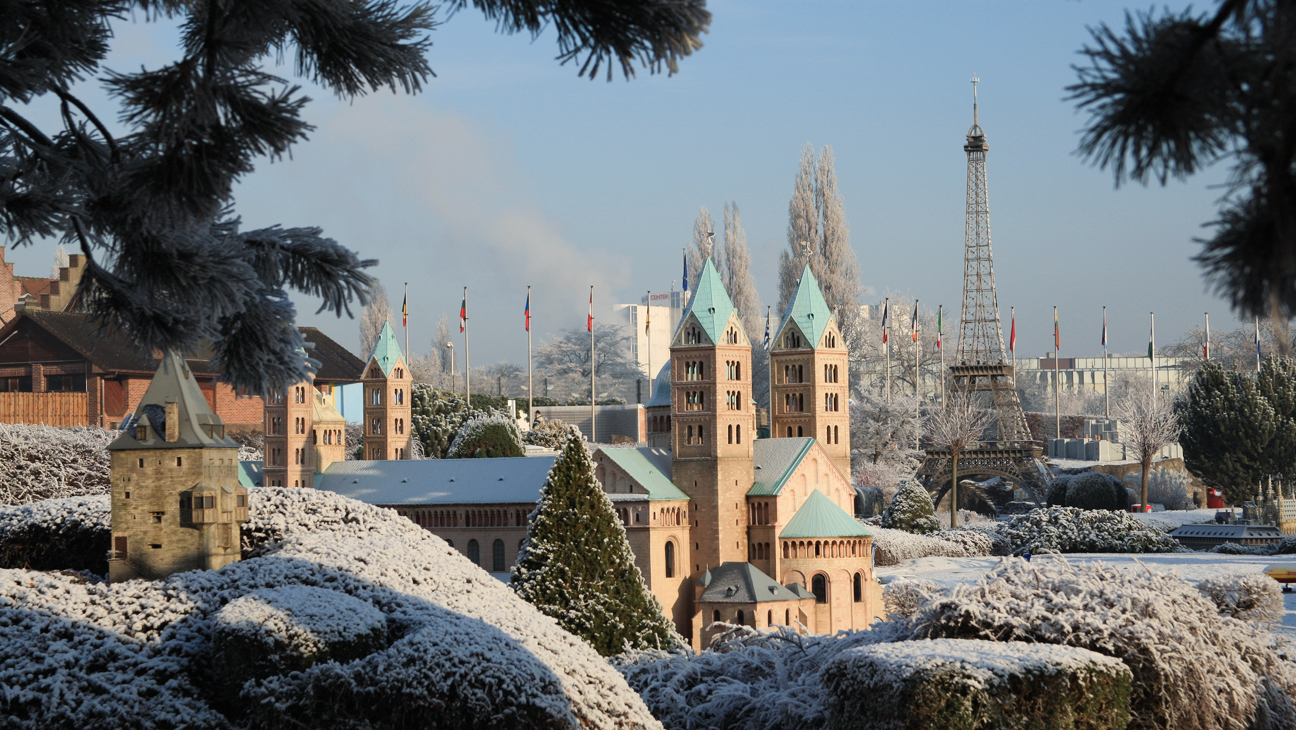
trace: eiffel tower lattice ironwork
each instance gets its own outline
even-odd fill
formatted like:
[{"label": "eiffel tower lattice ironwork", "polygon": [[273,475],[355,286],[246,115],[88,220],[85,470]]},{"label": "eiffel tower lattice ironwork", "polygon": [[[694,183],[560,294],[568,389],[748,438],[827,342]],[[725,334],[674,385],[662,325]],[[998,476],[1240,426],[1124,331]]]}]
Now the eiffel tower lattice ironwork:
[{"label": "eiffel tower lattice ironwork", "polygon": [[[990,392],[997,423],[997,437],[963,453],[959,460],[959,478],[1000,476],[1029,489],[1038,489],[1050,474],[1042,459],[1042,447],[1032,437],[1016,391],[1013,367],[1006,359],[993,272],[986,167],[987,140],[978,120],[976,88],[979,79],[973,78],[974,102],[974,122],[968,133],[964,149],[968,157],[964,279],[960,335],[955,362],[950,368],[952,393]],[[918,473],[930,491],[935,489],[937,501],[949,486],[950,474],[949,453],[930,448]]]}]

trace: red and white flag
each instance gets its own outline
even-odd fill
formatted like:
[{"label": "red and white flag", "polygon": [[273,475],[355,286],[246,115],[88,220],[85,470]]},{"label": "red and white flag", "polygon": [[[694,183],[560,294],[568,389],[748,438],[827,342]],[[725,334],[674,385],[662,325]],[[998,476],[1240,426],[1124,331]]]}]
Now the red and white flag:
[{"label": "red and white flag", "polygon": [[593,317],[592,306],[592,300],[593,286],[591,286],[590,291],[589,305],[589,309],[587,321],[587,331],[592,332]]},{"label": "red and white flag", "polygon": [[1016,338],[1015,327],[1015,310],[1011,309],[1010,308],[1011,324],[1009,345],[1010,353],[1015,354],[1015,342]]},{"label": "red and white flag", "polygon": [[889,307],[889,298],[884,301],[884,307],[881,324],[882,338],[882,343],[886,344],[888,340],[888,329]]},{"label": "red and white flag", "polygon": [[919,332],[918,325],[918,301],[915,299],[915,306],[911,321],[911,330],[912,338],[915,343],[918,342],[918,336]]},{"label": "red and white flag", "polygon": [[460,332],[463,333],[466,328],[466,288],[465,286],[464,291],[463,299],[461,303],[460,318]]}]

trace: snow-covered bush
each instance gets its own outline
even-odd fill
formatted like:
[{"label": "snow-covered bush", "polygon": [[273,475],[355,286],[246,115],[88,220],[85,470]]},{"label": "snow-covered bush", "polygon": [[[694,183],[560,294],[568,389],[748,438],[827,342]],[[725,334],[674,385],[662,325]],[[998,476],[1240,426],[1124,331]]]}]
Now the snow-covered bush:
[{"label": "snow-covered bush", "polygon": [[[1170,470],[1162,467],[1150,470],[1148,489],[1148,499],[1150,504],[1162,504],[1168,510],[1184,510],[1195,509],[1196,505],[1190,497],[1191,479],[1183,472]],[[1142,471],[1125,474],[1124,482],[1130,489],[1141,492]]]},{"label": "snow-covered bush", "polygon": [[384,615],[368,602],[339,591],[309,586],[292,585],[276,588],[260,589],[235,599],[215,612],[212,621],[212,666],[220,668],[212,676],[236,693],[248,681],[306,669],[322,661],[348,662],[371,654],[386,644],[386,621]]},{"label": "snow-covered bush", "polygon": [[1185,551],[1178,541],[1156,528],[1148,526],[1130,514],[1103,510],[1083,510],[1071,507],[1051,507],[1015,517],[999,526],[998,531],[1010,540],[1014,555],[1029,553],[1164,553]]},{"label": "snow-covered bush", "polygon": [[1035,642],[1084,648],[1122,660],[1133,674],[1130,728],[1291,728],[1296,721],[1288,695],[1296,686],[1292,664],[1279,657],[1277,640],[1272,633],[1249,623],[1221,616],[1216,605],[1175,575],[1146,569],[1130,570],[1098,563],[1078,565],[1059,559],[1032,562],[1007,559],[976,583],[957,585],[946,596],[926,603],[909,622],[910,639],[956,638]]},{"label": "snow-covered bush", "polygon": [[1046,502],[1047,506],[1066,506],[1066,497],[1069,484],[1074,475],[1070,474],[1060,474],[1052,479],[1049,483],[1046,489]]},{"label": "snow-covered bush", "polygon": [[[0,569],[0,717],[12,728],[141,728],[460,727],[653,728],[659,726],[613,668],[585,643],[564,631],[440,539],[395,513],[319,490],[263,488],[250,491],[251,523],[244,535],[253,556],[216,571],[183,572],[157,582],[138,580],[109,585],[66,574]],[[348,594],[382,613],[391,645],[350,662],[322,662],[303,670],[247,682],[233,698],[203,678],[215,650],[212,640],[217,613],[229,603],[259,590],[308,585]],[[221,713],[222,700],[239,708]]]},{"label": "snow-covered bush", "polygon": [[264,435],[261,431],[243,432],[228,432],[229,437],[239,444],[238,459],[242,461],[261,461],[264,457]]},{"label": "snow-covered bush", "polygon": [[525,455],[522,445],[522,437],[516,421],[506,415],[494,412],[476,415],[465,422],[460,428],[446,454],[446,458],[485,458],[520,457]]},{"label": "snow-covered bush", "polygon": [[872,527],[876,549],[875,564],[881,566],[895,565],[905,560],[934,556],[947,557],[975,557],[991,555],[994,549],[994,540],[983,532],[970,530],[942,531],[930,534],[917,534],[904,531],[877,527]]},{"label": "snow-covered bush", "polygon": [[1276,581],[1260,572],[1251,574],[1220,576],[1204,579],[1197,584],[1197,589],[1217,606],[1222,615],[1259,623],[1275,623],[1281,620],[1286,612],[1282,591]]},{"label": "snow-covered bush", "polygon": [[502,412],[491,410],[482,410],[470,407],[461,395],[451,392],[437,389],[425,383],[415,383],[411,389],[411,435],[419,441],[425,458],[447,458],[447,453],[463,425],[472,418],[488,413],[499,413],[506,417]]},{"label": "snow-covered bush", "polygon": [[898,579],[883,586],[884,606],[885,613],[890,620],[906,619],[912,616],[920,607],[933,598],[944,595],[944,589],[934,581],[922,579]]},{"label": "snow-covered bush", "polygon": [[937,532],[940,528],[930,496],[924,488],[915,480],[911,479],[901,487],[882,514],[881,526],[888,529],[895,529],[917,534]]},{"label": "snow-covered bush", "polygon": [[842,653],[823,668],[822,679],[829,708],[829,726],[835,730],[946,730],[950,728],[986,728],[1015,727],[1105,730],[1127,726],[1132,672],[1119,660],[1084,649],[1034,643],[939,639],[931,641],[908,641],[859,647]]},{"label": "snow-covered bush", "polygon": [[1091,470],[1076,474],[1063,474],[1056,477],[1050,482],[1047,491],[1047,505],[1051,507],[1072,507],[1089,510],[1127,511],[1129,506],[1128,493],[1123,482],[1105,473]]},{"label": "snow-covered bush", "polygon": [[46,499],[105,493],[109,490],[110,462],[106,446],[119,434],[105,429],[80,427],[68,428],[37,425],[0,423],[0,505],[17,505]]},{"label": "snow-covered bush", "polygon": [[0,507],[0,568],[86,571],[99,575],[107,574],[107,552],[110,546],[110,515],[109,494],[99,494],[40,501],[18,506]]},{"label": "snow-covered bush", "polygon": [[[958,512],[958,529],[975,526],[986,527],[996,525],[998,521],[977,511],[960,508]],[[946,509],[935,513],[942,531],[950,529],[950,514]],[[964,487],[960,487],[960,494],[965,494]]]},{"label": "snow-covered bush", "polygon": [[1245,545],[1238,543],[1230,542],[1226,542],[1212,547],[1208,552],[1230,555],[1241,555],[1264,556],[1275,554],[1276,544],[1264,545]]},{"label": "snow-covered bush", "polygon": [[579,430],[557,419],[549,419],[539,418],[530,430],[523,435],[523,442],[527,445],[532,445],[555,451],[561,451],[568,438],[575,434],[579,437]]}]

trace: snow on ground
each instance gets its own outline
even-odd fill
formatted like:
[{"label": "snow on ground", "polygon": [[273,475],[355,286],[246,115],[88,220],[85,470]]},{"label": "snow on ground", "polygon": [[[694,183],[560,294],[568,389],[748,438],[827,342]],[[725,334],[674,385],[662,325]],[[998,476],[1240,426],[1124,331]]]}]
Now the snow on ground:
[{"label": "snow on ground", "polygon": [[[1296,555],[1262,556],[1232,555],[1204,552],[1165,554],[1131,554],[1085,553],[1061,556],[1041,555],[1032,556],[1032,562],[1045,563],[1055,560],[1065,560],[1073,563],[1098,562],[1133,570],[1153,570],[1161,572],[1173,572],[1183,579],[1195,584],[1207,578],[1263,572],[1267,566],[1277,564],[1296,564]],[[885,584],[902,577],[930,580],[946,588],[962,583],[975,582],[1001,560],[1022,560],[1020,558],[977,557],[969,558],[929,557],[907,560],[893,566],[880,566],[875,569],[879,581]],[[1276,633],[1296,641],[1296,592],[1284,593],[1286,613],[1280,625],[1275,627]],[[1210,512],[1213,517],[1214,510],[1198,510],[1194,512]]]},{"label": "snow on ground", "polygon": [[1093,461],[1058,458],[1049,458],[1048,463],[1056,469],[1081,469],[1088,468],[1098,465],[1120,465],[1138,463],[1138,460],[1108,461]]}]

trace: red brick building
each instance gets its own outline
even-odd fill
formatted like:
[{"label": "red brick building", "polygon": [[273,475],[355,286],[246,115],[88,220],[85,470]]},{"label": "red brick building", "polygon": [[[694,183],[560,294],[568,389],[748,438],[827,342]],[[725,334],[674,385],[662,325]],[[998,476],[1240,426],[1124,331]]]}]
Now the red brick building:
[{"label": "red brick building", "polygon": [[[127,414],[133,413],[158,367],[161,355],[142,352],[119,333],[100,333],[88,314],[26,309],[0,327],[0,423],[39,423],[62,426],[88,425],[115,428]],[[265,404],[259,396],[241,395],[219,381],[201,352],[184,358],[208,404],[231,430],[261,430]],[[315,346],[310,355],[321,363],[316,383],[359,382],[364,363],[316,328],[301,328],[304,338]]]}]

